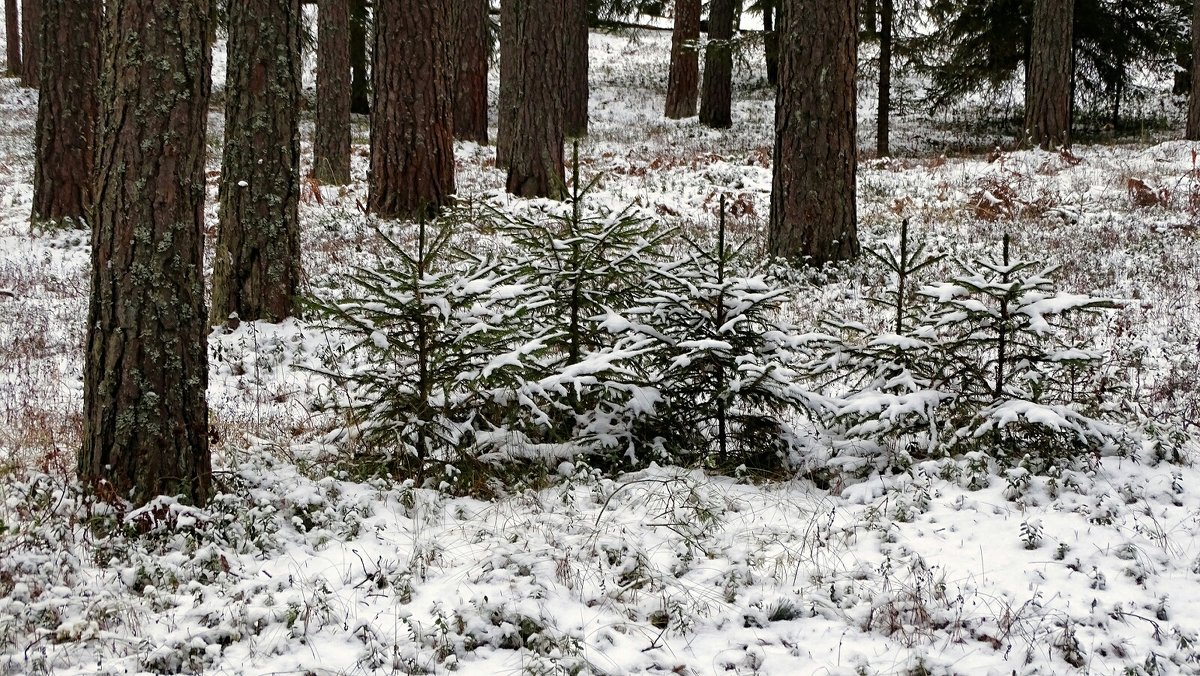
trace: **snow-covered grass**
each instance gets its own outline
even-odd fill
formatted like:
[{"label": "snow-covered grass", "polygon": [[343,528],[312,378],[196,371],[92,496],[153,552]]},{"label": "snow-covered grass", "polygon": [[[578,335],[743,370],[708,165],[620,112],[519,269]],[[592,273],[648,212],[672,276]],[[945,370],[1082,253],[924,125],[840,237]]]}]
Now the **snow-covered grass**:
[{"label": "snow-covered grass", "polygon": [[[395,480],[355,481],[343,466],[329,466],[318,442],[332,423],[312,409],[328,382],[302,366],[316,366],[337,339],[297,318],[278,325],[250,324],[211,336],[210,393],[218,498],[202,511],[163,500],[131,514],[88,502],[70,483],[80,425],[83,324],[87,308],[88,241],[84,234],[31,232],[28,223],[35,93],[0,81],[0,522],[0,673],[210,672],[215,673],[710,673],[817,674],[1196,673],[1200,668],[1200,473],[1191,466],[1107,458],[1090,468],[1032,477],[1018,470],[997,474],[978,456],[917,463],[908,471],[820,488],[803,479],[769,483],[659,467],[610,478],[580,463],[559,465],[526,486],[499,487],[497,499],[453,498]],[[863,246],[895,243],[902,218],[911,218],[913,234],[962,258],[995,253],[1007,231],[1016,255],[1060,264],[1059,289],[1127,300],[1125,309],[1090,330],[1111,355],[1114,374],[1130,383],[1129,401],[1147,416],[1194,435],[1200,415],[1200,185],[1192,143],[1076,147],[1071,156],[1031,151],[954,158],[942,152],[990,145],[936,119],[914,113],[900,118],[892,134],[913,156],[864,162],[858,179]],[[617,209],[631,203],[696,237],[712,237],[719,195],[729,196],[732,237],[761,240],[769,205],[772,96],[752,86],[760,74],[740,64],[734,130],[718,132],[660,117],[667,62],[667,33],[592,37],[592,134],[580,147],[583,174],[603,174],[596,206]],[[384,252],[374,225],[402,243],[416,239],[412,224],[376,224],[364,217],[366,136],[359,120],[351,187],[308,186],[302,204],[304,263],[311,289],[325,289],[354,265],[367,265]],[[815,328],[830,311],[874,325],[885,320],[865,299],[880,296],[888,280],[880,264],[865,258],[832,274],[825,285],[799,284],[787,312],[792,323]],[[521,211],[525,203],[504,198],[492,148],[458,145],[459,192]],[[209,157],[211,242],[220,157]],[[494,233],[465,231],[462,246],[489,246]],[[222,115],[213,111],[209,147],[219,151]],[[1148,185],[1154,199],[1132,189],[1131,178]],[[863,97],[863,126],[869,125],[872,100]]]}]

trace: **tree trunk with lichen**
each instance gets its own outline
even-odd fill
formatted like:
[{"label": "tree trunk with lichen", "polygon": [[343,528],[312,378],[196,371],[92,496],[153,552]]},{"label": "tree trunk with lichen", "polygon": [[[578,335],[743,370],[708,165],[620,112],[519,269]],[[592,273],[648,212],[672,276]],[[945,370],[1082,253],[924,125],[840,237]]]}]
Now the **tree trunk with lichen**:
[{"label": "tree trunk with lichen", "polygon": [[454,129],[456,138],[484,145],[488,144],[488,22],[489,0],[454,0],[454,13],[452,24],[456,57],[454,90],[455,100]]},{"label": "tree trunk with lichen", "polygon": [[732,42],[737,0],[711,0],[708,27],[708,43],[705,50],[705,63],[699,113],[699,123],[712,128],[729,128],[732,124],[731,110],[732,100]]},{"label": "tree trunk with lichen", "polygon": [[300,272],[298,200],[300,191],[298,130],[300,99],[300,0],[263,0],[230,4],[224,145],[220,189],[219,232],[214,252],[211,324],[220,324],[235,312],[241,320],[281,321],[294,313]]},{"label": "tree trunk with lichen", "polygon": [[856,81],[858,20],[855,3],[842,0],[782,0],[778,27],[780,34],[780,81],[776,98],[775,139],[768,245],[770,255],[814,266],[850,259],[859,254],[856,218]]},{"label": "tree trunk with lichen", "polygon": [[206,136],[211,59],[207,46],[208,2],[175,3],[156,0],[108,0],[105,22],[97,146],[90,299],[84,374],[84,429],[77,474],[104,499],[131,499],[139,505],[158,495],[180,496],[197,506],[205,503],[211,477],[206,399],[208,323],[204,303],[203,252]]},{"label": "tree trunk with lichen", "polygon": [[21,84],[27,87],[38,88],[40,81],[40,70],[41,66],[40,49],[41,0],[21,0],[21,31],[20,36],[22,57]]},{"label": "tree trunk with lichen", "polygon": [[450,62],[453,46],[450,30],[450,0],[377,0],[374,6],[375,20],[372,80],[374,99],[371,111],[371,170],[369,180],[368,210],[384,218],[412,218],[434,213],[448,202],[455,191],[455,172],[453,148],[453,70]]},{"label": "tree trunk with lichen", "polygon": [[31,218],[34,223],[67,224],[85,228],[86,211],[90,202],[97,103],[96,92],[99,77],[101,9],[101,0],[45,0],[42,9],[42,78],[35,137],[34,191]]},{"label": "tree trunk with lichen", "polygon": [[517,62],[515,73],[520,77],[511,90],[517,93],[511,124],[511,145],[506,186],[509,193],[524,197],[562,197],[564,185],[565,102],[563,89],[566,46],[563,27],[567,24],[569,8],[559,0],[517,0],[513,31]]},{"label": "tree trunk with lichen", "polygon": [[1069,147],[1071,122],[1073,59],[1073,32],[1074,0],[1035,0],[1034,5],[1028,80],[1026,90],[1025,128],[1030,142],[1043,148]]},{"label": "tree trunk with lichen", "polygon": [[350,10],[349,0],[320,0],[318,10],[318,33],[316,87],[316,116],[313,149],[313,175],[319,182],[335,185],[343,185],[350,182],[351,125]]},{"label": "tree trunk with lichen", "polygon": [[701,4],[700,0],[676,0],[666,101],[665,108],[665,117],[672,119],[680,119],[697,115],[697,100],[700,80],[699,65],[699,47]]}]

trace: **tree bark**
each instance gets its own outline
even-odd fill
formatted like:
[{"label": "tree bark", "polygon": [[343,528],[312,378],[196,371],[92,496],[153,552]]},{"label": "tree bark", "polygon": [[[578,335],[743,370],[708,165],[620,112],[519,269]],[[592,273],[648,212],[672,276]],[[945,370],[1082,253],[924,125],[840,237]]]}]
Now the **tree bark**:
[{"label": "tree bark", "polygon": [[[1193,17],[1191,29],[1192,33],[1192,52],[1191,85],[1189,95],[1189,105],[1186,129],[1186,137],[1190,140],[1200,140],[1200,0],[1196,0],[1194,4]],[[1114,112],[1114,119],[1118,114]]]},{"label": "tree bark", "polygon": [[450,62],[453,46],[449,23],[451,0],[379,0],[374,7],[375,21],[372,75],[373,102],[371,116],[371,164],[368,205],[370,211],[386,218],[408,218],[431,214],[447,203],[455,191],[455,173],[453,149],[453,69]]},{"label": "tree bark", "polygon": [[727,128],[732,126],[731,109],[732,87],[732,41],[737,0],[711,0],[708,27],[708,41],[705,52],[705,62],[699,116],[700,123],[711,128]]},{"label": "tree bark", "polygon": [[496,146],[496,167],[508,169],[513,142],[513,131],[520,97],[518,93],[522,79],[519,70],[520,64],[516,30],[520,4],[529,0],[501,0],[500,9],[500,40],[499,71],[500,81],[498,99],[498,124]]},{"label": "tree bark", "polygon": [[78,476],[103,496],[143,503],[158,495],[180,495],[197,506],[205,503],[211,476],[206,398],[208,372],[206,347],[207,317],[204,306],[203,253],[206,136],[211,60],[206,44],[209,1],[108,0],[105,23],[92,242],[91,298],[87,325],[83,443],[78,460]]},{"label": "tree bark", "polygon": [[484,145],[488,144],[488,91],[487,86],[488,64],[488,38],[489,0],[454,0],[453,34],[456,53],[455,103],[454,128],[456,138]]},{"label": "tree bark", "polygon": [[772,192],[768,248],[771,255],[795,260],[814,266],[850,259],[859,254],[856,219],[856,131],[857,3],[840,0],[782,0],[780,18],[780,84],[777,92]]},{"label": "tree bark", "polygon": [[1073,18],[1074,0],[1034,0],[1031,50],[1026,103],[1025,127],[1030,141],[1045,149],[1070,146],[1073,61]]},{"label": "tree bark", "polygon": [[21,34],[18,4],[18,0],[5,0],[6,39],[7,55],[7,75],[17,77],[22,73],[21,54]]},{"label": "tree bark", "polygon": [[313,148],[313,175],[319,182],[334,185],[342,185],[350,183],[351,128],[350,124],[352,84],[350,58],[350,0],[320,0],[318,11],[318,30],[316,91],[316,117]]},{"label": "tree bark", "polygon": [[40,44],[41,4],[44,0],[22,0],[21,27],[21,43],[22,59],[21,84],[26,87],[37,88],[40,84],[40,73],[41,63],[40,54],[41,48]]},{"label": "tree bark", "polygon": [[778,83],[778,66],[779,62],[778,49],[778,34],[775,28],[775,18],[777,10],[776,0],[763,1],[764,45],[766,72],[768,84],[775,87]]},{"label": "tree bark", "polygon": [[697,115],[697,100],[700,77],[699,68],[699,47],[701,4],[700,0],[676,0],[669,75],[665,111],[665,116],[672,119],[680,119]]},{"label": "tree bark", "polygon": [[352,73],[352,90],[351,109],[354,114],[369,115],[371,102],[370,79],[368,68],[368,30],[370,26],[370,18],[366,0],[351,0],[350,53]]},{"label": "tree bark", "polygon": [[298,216],[299,182],[298,122],[300,101],[300,51],[301,17],[299,0],[263,0],[256,2],[233,2],[229,6],[225,133],[220,190],[219,232],[214,256],[211,324],[220,324],[235,312],[241,320],[278,322],[293,314],[300,271],[299,220]]},{"label": "tree bark", "polygon": [[516,0],[517,7],[514,30],[518,64],[515,69],[521,78],[512,91],[518,92],[511,132],[511,153],[508,164],[507,191],[517,196],[562,198],[564,190],[564,173],[565,107],[563,85],[565,77],[565,28],[569,16],[567,6],[560,0]]},{"label": "tree bark", "polygon": [[35,138],[34,190],[31,219],[35,223],[65,224],[85,228],[86,209],[90,206],[100,55],[101,0],[44,0],[41,14],[42,78]]},{"label": "tree bark", "polygon": [[567,12],[565,29],[563,35],[565,53],[564,86],[565,91],[564,130],[568,137],[582,137],[588,134],[589,74],[589,55],[588,0],[564,0]]},{"label": "tree bark", "polygon": [[879,34],[880,43],[877,106],[877,157],[886,157],[890,155],[890,123],[893,32],[894,10],[894,0],[879,0],[880,13]]}]

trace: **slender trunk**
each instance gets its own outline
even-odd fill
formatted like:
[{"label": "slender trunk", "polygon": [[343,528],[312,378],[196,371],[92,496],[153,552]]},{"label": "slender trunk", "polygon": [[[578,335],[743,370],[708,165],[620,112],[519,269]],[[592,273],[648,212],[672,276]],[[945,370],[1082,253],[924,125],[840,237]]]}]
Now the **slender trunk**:
[{"label": "slender trunk", "polygon": [[21,82],[23,86],[35,88],[40,86],[41,50],[40,40],[41,6],[42,0],[22,0],[21,27],[21,43],[22,59]]},{"label": "slender trunk", "polygon": [[775,87],[778,83],[778,34],[775,28],[776,5],[774,0],[763,3],[764,41],[765,62],[768,84]]},{"label": "slender trunk", "polygon": [[727,128],[732,126],[731,108],[732,88],[732,40],[734,29],[734,19],[737,0],[711,0],[708,29],[708,42],[705,53],[705,62],[699,116],[699,121],[706,126],[714,128]]},{"label": "slender trunk", "polygon": [[[157,495],[180,495],[199,506],[205,502],[211,477],[206,396],[208,374],[203,268],[206,136],[211,60],[207,46],[208,0],[175,3],[158,0],[107,0],[105,22],[92,241],[91,297],[87,324],[83,443],[78,459],[78,476],[104,497],[145,502]],[[146,67],[147,54],[152,54],[155,68]]]},{"label": "slender trunk", "polygon": [[1073,55],[1073,18],[1074,0],[1035,0],[1034,5],[1025,119],[1025,128],[1030,141],[1045,149],[1070,146],[1070,134],[1072,99]]},{"label": "slender trunk", "polygon": [[680,119],[696,115],[698,91],[700,78],[698,49],[699,45],[701,5],[700,0],[676,0],[669,75],[665,111],[665,116],[672,119]]},{"label": "slender trunk", "polygon": [[507,190],[512,194],[525,197],[562,197],[564,185],[564,107],[565,49],[564,28],[568,19],[567,7],[559,0],[518,0],[513,33],[517,47],[515,71],[521,76],[513,91],[518,93],[512,124]]},{"label": "slender trunk", "polygon": [[34,192],[31,218],[34,223],[70,224],[82,228],[90,204],[100,59],[101,0],[46,0],[41,13],[41,35],[43,70],[35,138]]},{"label": "slender trunk", "polygon": [[488,143],[488,39],[489,0],[455,0],[453,27],[456,61],[454,130],[456,138],[484,145]]},{"label": "slender trunk", "polygon": [[18,5],[18,0],[5,0],[6,37],[7,57],[7,75],[17,77],[22,73],[21,56],[20,23]]},{"label": "slender trunk", "polygon": [[350,54],[352,73],[352,90],[351,109],[354,114],[369,115],[371,102],[370,79],[368,68],[367,37],[370,20],[366,0],[351,0],[350,41]]},{"label": "slender trunk", "polygon": [[372,76],[373,102],[371,116],[371,168],[369,182],[368,210],[385,218],[407,218],[431,214],[447,203],[455,190],[453,142],[453,94],[452,42],[449,25],[451,0],[379,0],[374,7],[375,14]]},{"label": "slender trunk", "polygon": [[259,2],[234,2],[230,4],[224,145],[220,189],[219,232],[214,254],[211,325],[221,323],[234,313],[243,320],[281,321],[294,313],[300,272],[298,123],[301,85],[300,28],[300,0],[266,0]]},{"label": "slender trunk", "polygon": [[879,71],[877,105],[877,156],[882,157],[890,156],[890,130],[891,90],[894,5],[893,0],[879,0],[880,8],[879,42],[880,46],[879,59]]},{"label": "slender trunk", "polygon": [[313,172],[316,179],[326,184],[343,185],[350,182],[351,129],[350,124],[352,87],[350,57],[350,0],[319,0],[316,88],[316,118],[313,149]]},{"label": "slender trunk", "polygon": [[518,94],[522,79],[519,71],[520,63],[516,31],[520,4],[527,0],[501,0],[500,11],[500,53],[499,58],[500,82],[498,98],[498,123],[496,147],[496,167],[507,169],[510,160],[517,108],[520,98]]},{"label": "slender trunk", "polygon": [[1200,140],[1200,0],[1195,0],[1192,24],[1192,51],[1191,84],[1189,96],[1189,105],[1186,129],[1186,137],[1190,140]]},{"label": "slender trunk", "polygon": [[589,65],[588,60],[589,37],[587,0],[562,0],[566,5],[566,25],[563,35],[565,55],[564,78],[565,97],[564,130],[568,137],[582,137],[588,134]]},{"label": "slender trunk", "polygon": [[817,266],[853,258],[859,253],[856,219],[856,120],[857,14],[854,0],[782,0],[780,20],[780,81],[776,101],[775,141],[768,249],[771,255]]}]

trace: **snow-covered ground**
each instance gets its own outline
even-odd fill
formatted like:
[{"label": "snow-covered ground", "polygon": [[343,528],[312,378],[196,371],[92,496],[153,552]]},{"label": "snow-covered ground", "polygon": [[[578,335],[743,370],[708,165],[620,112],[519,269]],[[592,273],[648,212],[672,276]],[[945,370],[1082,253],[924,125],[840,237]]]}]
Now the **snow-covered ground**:
[{"label": "snow-covered ground", "polygon": [[[84,502],[70,483],[80,428],[83,320],[86,314],[88,242],[85,234],[29,231],[35,93],[3,79],[0,96],[0,673],[437,673],[918,674],[1199,673],[1200,665],[1200,473],[1192,465],[1115,458],[1055,477],[989,474],[968,458],[917,463],[908,471],[820,489],[805,479],[765,483],[665,467],[605,478],[582,464],[556,467],[554,480],[504,491],[495,499],[454,498],[397,481],[356,482],[316,450],[328,422],[311,409],[325,381],[295,366],[314,365],[329,336],[299,319],[276,325],[249,324],[212,337],[210,387],[219,497],[204,511],[162,501],[124,515]],[[892,135],[913,157],[863,162],[859,182],[861,236],[867,248],[895,241],[902,218],[911,218],[914,235],[965,257],[995,251],[1007,231],[1017,254],[1060,264],[1059,288],[1127,300],[1126,308],[1096,330],[1143,413],[1194,434],[1200,411],[1200,145],[1184,142],[1076,147],[1071,156],[1023,150],[992,158],[942,156],[989,140],[966,138],[946,112],[899,117]],[[753,59],[738,64],[734,130],[720,132],[661,118],[669,34],[592,37],[592,134],[580,147],[583,174],[603,174],[595,204],[619,208],[631,203],[693,234],[711,236],[719,195],[730,196],[733,236],[760,240],[769,206],[772,104]],[[353,265],[369,264],[382,247],[358,204],[365,201],[366,129],[358,120],[354,184],[344,189],[308,186],[301,207],[305,266],[311,288],[323,288]],[[827,285],[798,287],[790,313],[804,326],[832,311],[872,321],[867,297],[878,295],[886,279],[878,264],[864,257]],[[458,145],[459,193],[522,208],[504,198],[492,148]],[[221,128],[220,111],[211,116],[209,233],[212,241]],[[870,147],[873,100],[862,99],[863,148]],[[1151,194],[1130,192],[1130,178],[1146,183]],[[464,245],[488,235],[466,232]]]}]

